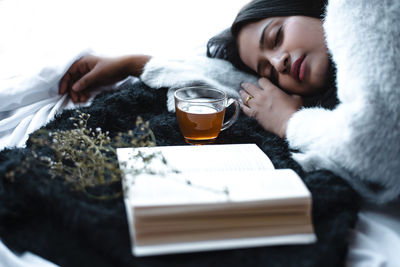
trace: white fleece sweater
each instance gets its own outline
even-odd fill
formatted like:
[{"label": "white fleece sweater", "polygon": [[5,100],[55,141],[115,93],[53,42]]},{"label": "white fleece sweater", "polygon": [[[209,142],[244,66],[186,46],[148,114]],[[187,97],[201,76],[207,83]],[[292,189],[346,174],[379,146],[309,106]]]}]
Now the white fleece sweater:
[{"label": "white fleece sweater", "polygon": [[329,2],[324,23],[327,44],[337,68],[337,92],[340,103],[335,110],[329,111],[316,108],[304,109],[294,114],[288,123],[287,136],[290,146],[302,152],[292,155],[306,170],[329,169],[346,179],[366,198],[375,202],[386,202],[398,197],[400,193],[400,77],[399,69],[400,55],[400,2],[395,0],[374,0],[364,1],[336,0]]},{"label": "white fleece sweater", "polygon": [[[326,169],[333,171],[348,181],[366,199],[373,202],[387,202],[399,196],[400,192],[400,97],[400,0],[371,0],[367,1],[335,0],[328,3],[324,24],[327,44],[337,68],[337,87],[340,103],[333,111],[320,108],[305,108],[295,113],[289,121],[287,129],[287,139],[290,147],[296,149],[300,152],[293,154],[294,159],[307,171]],[[155,58],[148,62],[140,78],[152,88],[169,87],[168,107],[171,112],[174,108],[172,93],[178,87],[196,84],[207,84],[225,90],[231,96],[239,98],[238,92],[242,81],[256,82],[257,78],[239,71],[226,61],[201,57],[179,60],[170,60]]]}]

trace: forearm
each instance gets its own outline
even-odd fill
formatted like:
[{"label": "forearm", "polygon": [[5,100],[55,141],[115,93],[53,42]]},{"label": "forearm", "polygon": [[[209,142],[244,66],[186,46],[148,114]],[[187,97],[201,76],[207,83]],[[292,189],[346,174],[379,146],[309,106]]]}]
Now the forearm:
[{"label": "forearm", "polygon": [[143,72],[144,67],[146,64],[151,58],[151,56],[145,55],[130,55],[128,56],[124,56],[120,58],[120,61],[123,67],[124,73],[127,76],[132,76],[139,77]]}]

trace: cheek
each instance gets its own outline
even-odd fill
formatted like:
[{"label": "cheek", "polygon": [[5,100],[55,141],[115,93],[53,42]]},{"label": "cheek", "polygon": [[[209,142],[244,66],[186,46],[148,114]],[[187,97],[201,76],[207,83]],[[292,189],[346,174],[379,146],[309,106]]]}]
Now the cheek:
[{"label": "cheek", "polygon": [[309,50],[309,51],[318,50],[326,46],[324,36],[322,24],[319,20],[315,20],[301,19],[295,18],[288,21],[286,28],[287,30],[286,34],[287,38],[287,45],[293,48]]},{"label": "cheek", "polygon": [[330,63],[328,54],[322,51],[318,55],[318,56],[314,62],[314,66],[312,66],[311,81],[310,81],[313,86],[317,89],[325,86],[325,84],[328,78],[328,73],[329,65]]},{"label": "cheek", "polygon": [[279,87],[283,89],[286,92],[292,94],[302,94],[301,86],[300,86],[298,82],[294,80],[291,76],[283,75],[279,80]]},{"label": "cheek", "polygon": [[304,33],[300,30],[297,30],[297,32],[294,28],[293,30],[287,32],[287,37],[286,42],[287,48],[293,51],[306,52],[310,52],[316,48],[317,48],[320,42],[315,42],[315,36],[312,35],[307,33],[302,34]]}]

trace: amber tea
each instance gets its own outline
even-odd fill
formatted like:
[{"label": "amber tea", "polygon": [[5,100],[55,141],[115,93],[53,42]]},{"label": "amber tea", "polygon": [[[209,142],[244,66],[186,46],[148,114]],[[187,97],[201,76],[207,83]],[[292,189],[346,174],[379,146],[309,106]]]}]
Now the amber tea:
[{"label": "amber tea", "polygon": [[[226,95],[223,91],[215,89],[203,87],[190,87],[180,89],[175,92],[175,104],[176,114],[180,129],[185,139],[185,141],[191,144],[203,144],[212,143],[218,136],[221,131],[231,126],[236,121],[239,109],[236,101],[232,99],[227,100]],[[233,103],[235,103],[236,110],[231,119],[224,123],[225,108]]]},{"label": "amber tea", "polygon": [[192,140],[215,139],[218,135],[221,129],[221,126],[223,122],[225,111],[225,109],[219,111],[215,108],[210,106],[200,105],[187,105],[182,107],[176,107],[176,115],[179,122],[180,120],[180,129],[185,138]]}]

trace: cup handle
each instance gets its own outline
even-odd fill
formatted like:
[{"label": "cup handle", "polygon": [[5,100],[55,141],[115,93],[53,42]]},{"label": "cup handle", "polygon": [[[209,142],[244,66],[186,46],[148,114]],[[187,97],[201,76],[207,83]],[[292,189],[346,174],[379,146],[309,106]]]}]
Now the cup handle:
[{"label": "cup handle", "polygon": [[228,103],[226,107],[228,107],[232,104],[236,105],[235,106],[235,111],[231,118],[222,125],[221,130],[222,131],[229,128],[231,126],[235,123],[238,117],[240,109],[238,101],[232,98],[229,98],[228,101]]}]

